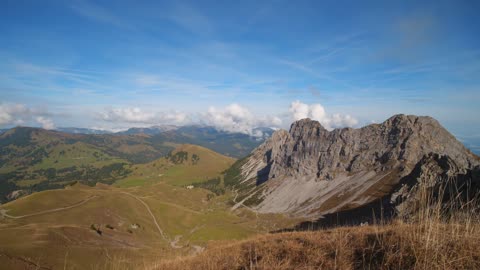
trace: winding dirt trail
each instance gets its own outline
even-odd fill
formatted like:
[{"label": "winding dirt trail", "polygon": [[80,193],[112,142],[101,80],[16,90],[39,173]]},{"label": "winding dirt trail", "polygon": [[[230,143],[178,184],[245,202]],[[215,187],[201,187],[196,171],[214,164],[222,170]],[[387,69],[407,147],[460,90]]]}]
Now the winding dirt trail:
[{"label": "winding dirt trail", "polygon": [[[143,204],[151,216],[154,223],[161,235],[165,240],[169,242],[171,248],[176,249],[184,248],[184,246],[178,244],[183,236],[184,235],[176,235],[173,240],[169,239],[163,231],[159,225],[155,217],[147,203],[146,203],[139,197],[127,192],[119,192],[121,193],[129,196],[136,199],[137,200]],[[196,254],[201,252],[205,249],[204,248],[200,246],[193,245],[192,247],[194,250],[193,254]],[[192,233],[197,230],[203,227],[204,225],[197,228],[198,227],[193,228],[190,233]],[[199,212],[195,211],[191,210],[191,212],[197,213]],[[171,204],[174,206],[179,207],[178,205],[175,205]]]},{"label": "winding dirt trail", "polygon": [[15,216],[9,215],[5,209],[0,210],[0,215],[1,215],[8,218],[14,219],[18,219],[35,216],[47,214],[62,211],[71,209],[79,206],[84,204],[93,199],[99,197],[98,195],[94,195],[94,196],[89,197],[75,204],[69,206],[52,209],[38,212],[30,214],[25,215]]},{"label": "winding dirt trail", "polygon": [[154,223],[162,237],[166,240],[170,242],[159,225],[156,218],[152,212],[149,206],[141,199],[137,196],[134,195],[127,192],[119,192],[121,193],[129,196],[136,199],[137,200],[144,205],[147,210],[151,216]]},{"label": "winding dirt trail", "polygon": [[[35,216],[53,213],[57,212],[71,209],[82,205],[93,199],[101,197],[97,195],[93,195],[72,205],[53,209],[46,210],[30,214],[22,215],[18,216],[14,216],[7,214],[8,209],[0,209],[0,217],[15,219],[20,219]],[[163,239],[169,242],[172,248],[182,248],[183,246],[178,245],[178,243],[182,237],[182,235],[177,235],[173,241],[169,239],[161,228],[155,216],[151,210],[148,204],[146,203],[139,197],[127,192],[119,192],[131,197],[139,201],[146,209],[152,218],[154,224],[158,230]],[[192,210],[192,212],[199,213],[197,212]]]}]

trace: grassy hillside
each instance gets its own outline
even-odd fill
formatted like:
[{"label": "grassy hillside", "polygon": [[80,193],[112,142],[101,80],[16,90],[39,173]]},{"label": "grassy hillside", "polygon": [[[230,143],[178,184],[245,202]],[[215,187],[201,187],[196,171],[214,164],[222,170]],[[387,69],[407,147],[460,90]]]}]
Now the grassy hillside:
[{"label": "grassy hillside", "polygon": [[31,128],[17,128],[0,135],[0,194],[2,198],[13,190],[40,191],[0,205],[0,265],[9,269],[107,269],[114,263],[122,263],[122,268],[133,269],[142,264],[146,265],[164,259],[201,252],[212,241],[223,241],[247,238],[257,234],[292,226],[300,222],[280,215],[258,215],[248,209],[231,210],[233,195],[225,187],[223,174],[236,160],[203,147],[189,144],[181,145],[164,140],[153,142],[152,137],[143,135],[96,135],[70,134]]},{"label": "grassy hillside", "polygon": [[[92,185],[98,182],[110,183],[123,178],[130,174],[130,165],[141,164],[135,168],[137,172],[124,185],[139,185],[162,174],[165,181],[172,181],[179,185],[210,180],[218,176],[219,168],[226,169],[231,159],[216,154],[212,151],[186,149],[191,152],[190,161],[171,165],[176,162],[174,156],[166,156],[180,144],[185,143],[196,143],[230,156],[242,156],[250,151],[261,142],[245,134],[232,134],[205,127],[197,127],[191,126],[152,135],[139,134],[135,135],[103,134],[73,134],[28,127],[19,127],[8,130],[0,135],[0,203],[7,201],[6,196],[15,190],[21,190],[25,193],[60,188],[75,181],[80,181]],[[194,155],[201,155],[205,157],[196,163],[192,164]],[[172,155],[182,155],[176,152]],[[168,157],[162,161],[161,157]]]},{"label": "grassy hillside", "polygon": [[[156,181],[141,186],[121,188],[100,184],[94,187],[77,184],[64,189],[39,192],[0,206],[0,265],[12,269],[145,269],[478,269],[480,265],[480,218],[478,205],[472,202],[453,204],[448,208],[429,197],[421,204],[417,216],[408,222],[397,219],[384,224],[380,219],[378,224],[354,227],[342,227],[317,231],[267,234],[268,232],[291,227],[301,221],[277,215],[260,215],[243,208],[232,212],[229,203],[232,193],[212,197],[210,191],[200,188],[189,189],[161,181]],[[181,150],[199,151],[187,145],[178,148],[171,156],[179,164],[193,162],[185,158]]]},{"label": "grassy hillside", "polygon": [[190,144],[199,145],[211,149],[216,152],[236,158],[240,158],[249,154],[252,150],[263,142],[263,139],[259,139],[242,133],[230,133],[218,130],[212,127],[187,126],[161,133],[154,136],[150,139],[153,142],[166,141],[183,144]]},{"label": "grassy hillside", "polygon": [[[376,269],[476,269],[480,267],[480,225],[479,206],[474,202],[452,204],[451,208],[444,208],[442,200],[437,202],[425,194],[426,201],[419,204],[418,216],[407,222],[397,219],[383,225],[335,228],[321,231],[268,234],[273,231],[282,231],[306,221],[279,215],[254,213],[248,206],[248,200],[238,209],[231,206],[242,198],[228,187],[247,188],[238,185],[238,168],[245,162],[225,156],[203,147],[189,144],[179,145],[168,143],[164,145],[175,149],[167,155],[142,164],[132,164],[130,159],[124,159],[113,153],[135,151],[141,148],[133,143],[124,147],[118,138],[96,136],[84,141],[83,135],[67,135],[22,128],[19,135],[0,137],[4,175],[14,178],[1,179],[0,183],[10,188],[57,185],[60,189],[37,192],[10,202],[0,205],[0,268],[13,269],[178,269]],[[100,137],[110,141],[106,145],[118,145],[114,151],[101,146]],[[128,137],[124,140],[142,140],[142,136]],[[16,178],[19,172],[32,177]],[[95,184],[97,180],[115,185]],[[81,183],[72,180],[83,179]]]},{"label": "grassy hillside", "polygon": [[179,146],[173,151],[164,157],[148,163],[135,165],[130,168],[132,174],[125,179],[119,181],[115,184],[122,187],[141,185],[147,183],[152,183],[160,181],[166,183],[181,186],[197,183],[220,178],[222,172],[230,167],[234,163],[234,159],[220,154],[206,148],[199,146],[187,144]]},{"label": "grassy hillside", "polygon": [[22,190],[26,193],[49,189],[60,188],[77,180],[92,185],[98,182],[111,183],[118,179],[123,178],[130,172],[127,165],[138,161],[149,161],[165,155],[174,148],[169,145],[161,144],[154,146],[146,140],[145,136],[125,136],[70,134],[34,128],[20,127],[9,130],[0,135],[0,202],[5,202],[8,194],[16,190]]},{"label": "grassy hillside", "polygon": [[256,216],[247,210],[231,212],[226,204],[228,194],[208,199],[209,191],[197,188],[191,190],[162,183],[157,183],[149,186],[130,188],[117,188],[105,185],[90,187],[78,184],[65,189],[39,192],[0,206],[0,265],[8,265],[12,269],[22,269],[29,265],[33,268],[45,267],[58,269],[66,263],[69,269],[102,269],[114,259],[128,269],[141,263],[152,263],[159,259],[190,254],[200,251],[212,240],[222,240],[242,239],[274,229],[278,226],[288,226],[293,224],[283,217],[264,215]]}]

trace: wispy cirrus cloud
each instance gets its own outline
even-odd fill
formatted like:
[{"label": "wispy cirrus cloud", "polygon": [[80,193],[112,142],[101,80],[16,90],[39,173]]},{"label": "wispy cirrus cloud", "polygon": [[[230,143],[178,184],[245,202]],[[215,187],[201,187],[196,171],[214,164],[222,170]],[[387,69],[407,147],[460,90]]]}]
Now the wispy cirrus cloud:
[{"label": "wispy cirrus cloud", "polygon": [[199,9],[198,9],[193,6],[183,2],[175,1],[175,2],[166,15],[167,18],[183,28],[193,33],[200,35],[206,35],[211,34],[215,31],[215,26],[208,17],[201,13]]},{"label": "wispy cirrus cloud", "polygon": [[109,10],[97,4],[95,4],[85,0],[77,0],[70,4],[70,8],[78,14],[96,22],[106,23],[120,28],[131,29],[135,28],[130,24],[125,21],[116,15],[115,15]]},{"label": "wispy cirrus cloud", "polygon": [[355,86],[348,82],[347,81],[336,78],[333,76],[324,72],[318,71],[311,67],[307,65],[297,62],[283,59],[279,59],[278,62],[294,69],[302,71],[314,77],[321,79],[327,80],[341,85],[350,88],[356,88]]}]

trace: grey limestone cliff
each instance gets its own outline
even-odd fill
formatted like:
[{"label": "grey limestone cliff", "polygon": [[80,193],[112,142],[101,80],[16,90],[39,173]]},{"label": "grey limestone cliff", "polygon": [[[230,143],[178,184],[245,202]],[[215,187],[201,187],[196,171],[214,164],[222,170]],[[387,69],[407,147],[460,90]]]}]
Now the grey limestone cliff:
[{"label": "grey limestone cliff", "polygon": [[[361,206],[386,195],[397,193],[396,200],[407,200],[408,192],[396,190],[408,176],[413,177],[412,173],[421,163],[426,164],[428,157],[434,154],[438,161],[447,158],[453,166],[439,171],[424,172],[420,175],[436,179],[446,173],[453,175],[467,175],[478,168],[480,160],[434,119],[430,117],[407,115],[396,115],[379,124],[372,124],[358,129],[346,128],[327,131],[319,122],[306,119],[293,122],[289,131],[283,130],[276,131],[271,138],[255,149],[241,165],[238,186],[242,186],[243,203],[250,201],[255,209],[260,212],[276,212],[287,213],[294,216],[319,216]],[[410,191],[414,186],[410,183]]]}]

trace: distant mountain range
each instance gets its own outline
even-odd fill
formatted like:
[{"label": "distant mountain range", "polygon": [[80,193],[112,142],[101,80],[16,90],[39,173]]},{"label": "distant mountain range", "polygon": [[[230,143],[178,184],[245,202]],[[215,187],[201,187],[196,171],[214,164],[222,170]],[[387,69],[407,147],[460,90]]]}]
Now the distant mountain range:
[{"label": "distant mountain range", "polygon": [[[156,126],[141,128],[131,128],[127,130],[118,132],[86,128],[77,128],[73,127],[61,128],[54,130],[62,133],[76,135],[110,135],[104,138],[110,138],[131,135],[139,135],[146,136],[144,140],[157,145],[166,142],[181,144],[187,143],[194,144],[209,148],[222,154],[236,158],[243,157],[247,155],[257,146],[272,135],[275,130],[267,127],[262,127],[254,128],[251,135],[243,133],[223,131],[211,126],[192,125],[186,126],[162,125],[164,126]],[[16,129],[30,129],[27,127],[19,127],[11,129],[1,129],[0,134]],[[102,137],[93,137],[89,140],[97,140]],[[30,128],[33,129],[41,129],[37,128]]]},{"label": "distant mountain range", "polygon": [[133,164],[147,163],[167,155],[179,145],[184,144],[192,144],[202,146],[229,157],[240,158],[247,155],[273,133],[272,129],[262,128],[257,131],[257,136],[261,131],[261,136],[254,137],[243,133],[230,133],[206,126],[186,126],[182,127],[168,126],[147,128],[133,128],[123,132],[106,134],[102,131],[92,129],[74,128],[59,128],[61,131],[27,127],[18,127],[7,130],[0,134],[0,203],[11,191],[27,189],[35,191],[62,187],[70,181],[81,181],[92,184],[98,182],[111,183],[130,174],[128,167]]},{"label": "distant mountain range", "polygon": [[[164,125],[159,126],[143,127],[133,127],[126,130],[117,132],[105,130],[87,128],[65,127],[61,127],[54,129],[57,131],[73,134],[101,135],[104,134],[131,135],[135,135],[142,134],[152,136],[167,132],[175,132],[177,130],[204,130],[200,133],[211,135],[217,133],[218,136],[221,136],[237,135],[241,137],[250,137],[255,140],[259,141],[263,141],[271,136],[275,130],[275,129],[267,127],[257,127],[252,130],[252,135],[249,136],[243,133],[233,133],[222,131],[210,126],[202,126],[196,125],[186,126]],[[460,141],[475,154],[480,155],[480,137],[459,137]],[[2,134],[10,129],[0,129],[0,134]],[[246,154],[242,152],[242,154],[236,155],[231,155],[234,157],[239,157]],[[212,132],[203,132],[208,130],[216,130]],[[205,138],[199,138],[200,141]],[[200,144],[207,147],[207,145]]]},{"label": "distant mountain range", "polygon": [[[194,125],[180,126],[170,125],[157,125],[159,126],[143,127],[133,127],[123,131],[116,132],[104,130],[86,128],[64,127],[56,128],[55,130],[67,133],[76,134],[107,134],[130,135],[142,134],[147,135],[156,135],[164,132],[175,131],[179,129],[183,132],[186,130],[198,132],[194,130],[198,130],[202,133],[207,133],[214,134],[212,133],[225,134],[243,134],[245,133],[229,132],[223,131],[214,127],[210,126]],[[271,136],[271,135],[275,130],[271,128],[267,127],[257,127],[252,130],[251,137],[259,138],[258,140],[266,139]],[[0,134],[1,133],[9,129],[4,129],[0,130]]]},{"label": "distant mountain range", "polygon": [[173,125],[164,125],[160,126],[156,126],[141,128],[134,127],[124,131],[117,132],[116,134],[131,135],[138,134],[155,135],[164,132],[178,129],[178,127]]}]

